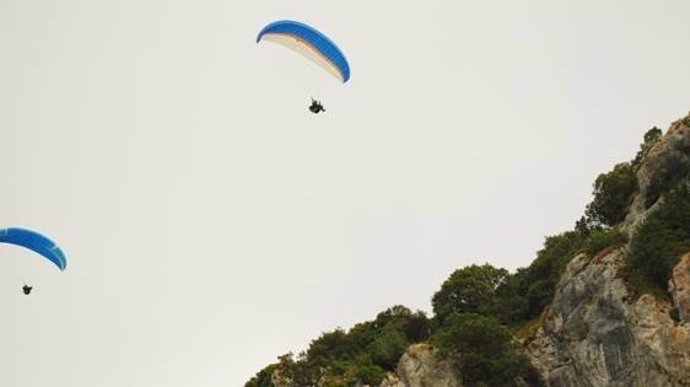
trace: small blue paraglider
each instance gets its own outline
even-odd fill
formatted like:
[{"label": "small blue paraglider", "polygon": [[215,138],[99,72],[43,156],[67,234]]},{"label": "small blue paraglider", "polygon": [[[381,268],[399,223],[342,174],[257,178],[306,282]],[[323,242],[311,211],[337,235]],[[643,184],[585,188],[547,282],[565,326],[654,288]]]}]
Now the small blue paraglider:
[{"label": "small blue paraglider", "polygon": [[[20,228],[6,228],[0,230],[0,243],[7,243],[23,247],[35,252],[42,256],[59,268],[61,271],[65,270],[67,262],[65,255],[61,249],[49,238],[37,232],[31,230]],[[24,284],[22,290],[25,295],[29,295],[34,287]]]}]

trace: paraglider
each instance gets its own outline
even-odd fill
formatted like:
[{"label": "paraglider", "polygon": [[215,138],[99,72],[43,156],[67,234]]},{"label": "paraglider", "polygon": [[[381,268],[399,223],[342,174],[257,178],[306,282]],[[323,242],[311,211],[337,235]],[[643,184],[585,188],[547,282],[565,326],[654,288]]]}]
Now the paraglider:
[{"label": "paraglider", "polygon": [[[270,41],[279,44],[301,55],[316,64],[341,82],[346,83],[350,78],[350,66],[344,54],[334,42],[323,33],[308,25],[300,22],[288,20],[279,20],[266,25],[258,34],[255,42]],[[313,113],[326,112],[321,103],[313,100],[309,110]]]},{"label": "paraglider", "polygon": [[[37,253],[58,267],[61,271],[65,270],[67,261],[65,256],[61,249],[51,240],[47,237],[41,234],[31,230],[20,228],[6,228],[0,230],[0,243],[7,243],[23,247]],[[25,295],[29,295],[34,287],[24,284],[22,290]]]}]

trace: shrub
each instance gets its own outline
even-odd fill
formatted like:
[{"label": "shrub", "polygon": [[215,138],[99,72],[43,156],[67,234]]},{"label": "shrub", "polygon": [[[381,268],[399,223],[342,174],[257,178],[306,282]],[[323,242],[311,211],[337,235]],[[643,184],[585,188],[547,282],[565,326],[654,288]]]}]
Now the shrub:
[{"label": "shrub", "polygon": [[600,230],[595,230],[590,233],[584,245],[584,252],[591,257],[609,247],[622,244],[627,242],[627,236],[623,233],[616,229],[602,229]]},{"label": "shrub", "polygon": [[495,297],[494,301],[490,307],[490,311],[489,315],[499,319],[502,323],[512,327],[516,327],[528,320],[528,300],[525,294],[521,294],[522,285],[520,281],[524,280],[525,274],[528,269],[521,268],[514,274],[509,276],[506,280],[496,291]]},{"label": "shrub", "polygon": [[387,370],[395,370],[399,360],[409,345],[404,333],[400,330],[392,326],[388,326],[379,333],[372,343],[368,346],[367,351],[375,365]]},{"label": "shrub", "polygon": [[270,383],[271,375],[275,370],[279,370],[281,375],[292,380],[295,385],[301,386],[316,385],[320,379],[324,386],[332,386],[353,385],[359,383],[378,385],[387,371],[394,371],[401,356],[411,343],[428,339],[431,333],[431,322],[422,311],[413,312],[405,306],[396,305],[376,315],[376,319],[357,324],[347,332],[340,328],[322,334],[319,338],[312,341],[307,351],[302,353],[295,359],[291,353],[279,357],[279,363],[266,368],[249,381],[245,387],[263,387]]},{"label": "shrub", "polygon": [[440,329],[433,339],[434,344],[439,350],[439,355],[454,360],[463,379],[463,384],[471,386],[485,384],[491,386],[510,386],[514,384],[514,379],[529,368],[528,362],[525,357],[518,353],[517,348],[513,343],[511,331],[502,325],[494,318],[471,313],[469,314],[455,314],[448,317],[446,326]]},{"label": "shrub", "polygon": [[598,176],[594,183],[593,200],[587,207],[585,213],[588,219],[604,225],[611,226],[618,224],[624,219],[628,211],[630,198],[638,190],[638,184],[636,176],[630,163],[620,163],[614,167],[612,171]]},{"label": "shrub", "polygon": [[668,297],[667,284],[671,271],[678,261],[681,255],[690,251],[690,190],[684,181],[667,194],[657,210],[650,214],[633,236],[630,243],[631,252],[623,274],[630,287],[640,293],[648,293],[662,297]]},{"label": "shrub", "polygon": [[632,166],[634,170],[638,170],[642,162],[647,153],[662,137],[662,130],[656,127],[654,127],[648,131],[644,135],[644,142],[640,146],[640,150],[636,155],[632,162]]},{"label": "shrub", "polygon": [[313,340],[309,348],[306,353],[307,360],[311,363],[321,366],[326,365],[333,360],[345,358],[349,357],[356,348],[353,344],[351,339],[343,329],[338,328],[336,330],[322,334],[318,339]]},{"label": "shrub", "polygon": [[378,386],[382,381],[385,375],[385,370],[376,365],[369,356],[363,355],[359,355],[355,361],[355,366],[356,372],[355,376],[358,381],[364,384],[367,384],[371,386]]},{"label": "shrub", "polygon": [[244,387],[273,387],[272,378],[273,373],[277,369],[278,365],[276,364],[271,364],[260,371],[253,377],[249,381],[245,383]]},{"label": "shrub", "polygon": [[555,291],[555,287],[568,264],[577,252],[581,250],[586,240],[586,236],[581,233],[573,231],[569,231],[558,235],[547,237],[543,248],[537,253],[537,257],[527,269],[520,273],[520,277],[517,282],[518,293],[526,297],[527,307],[525,322],[537,317],[550,302]]}]

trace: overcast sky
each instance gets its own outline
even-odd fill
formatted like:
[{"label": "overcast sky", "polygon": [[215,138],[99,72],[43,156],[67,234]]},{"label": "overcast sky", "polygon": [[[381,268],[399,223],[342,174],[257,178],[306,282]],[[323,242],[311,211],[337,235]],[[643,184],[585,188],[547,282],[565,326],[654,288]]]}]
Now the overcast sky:
[{"label": "overcast sky", "polygon": [[[12,246],[0,246],[0,306],[0,385],[11,387],[206,387],[239,386],[282,353],[306,349],[310,340],[339,326],[347,328],[397,303],[431,312],[430,298],[452,271],[468,264],[486,262],[512,270],[530,264],[545,237],[571,228],[590,199],[591,185],[597,175],[634,156],[646,130],[656,125],[663,129],[690,110],[690,53],[688,49],[690,2],[679,1],[366,1],[280,0],[239,2],[224,0],[0,0],[0,227],[21,226],[43,231],[61,244],[68,257],[68,270],[60,272],[36,255]],[[345,86],[301,56],[271,43],[255,44],[256,33],[268,22],[284,18],[304,21],[322,30],[340,45],[351,63],[352,79]],[[314,115],[307,111],[310,95],[323,101],[327,113]],[[37,287],[30,297],[20,294],[23,280]]]}]

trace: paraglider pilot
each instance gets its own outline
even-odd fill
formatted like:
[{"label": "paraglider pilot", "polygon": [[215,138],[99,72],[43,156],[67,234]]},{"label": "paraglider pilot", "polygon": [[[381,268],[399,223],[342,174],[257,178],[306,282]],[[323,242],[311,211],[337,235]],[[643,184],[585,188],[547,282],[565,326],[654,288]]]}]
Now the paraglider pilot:
[{"label": "paraglider pilot", "polygon": [[23,292],[25,295],[29,295],[31,292],[33,288],[34,287],[29,286],[25,284],[22,288]]},{"label": "paraglider pilot", "polygon": [[311,98],[312,103],[309,109],[312,113],[317,114],[322,111],[325,112],[325,110],[321,103]]}]

